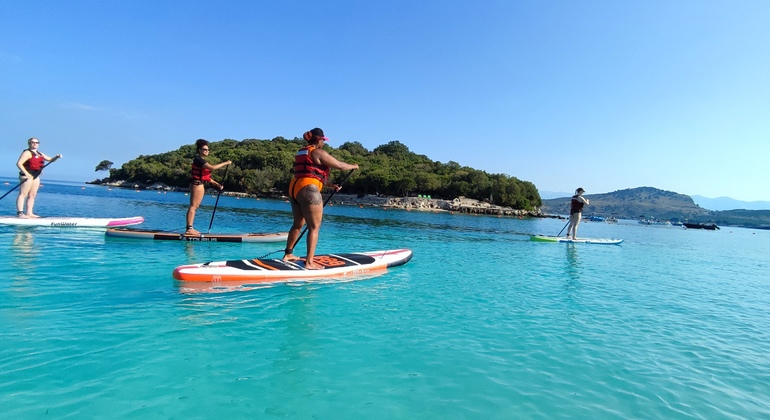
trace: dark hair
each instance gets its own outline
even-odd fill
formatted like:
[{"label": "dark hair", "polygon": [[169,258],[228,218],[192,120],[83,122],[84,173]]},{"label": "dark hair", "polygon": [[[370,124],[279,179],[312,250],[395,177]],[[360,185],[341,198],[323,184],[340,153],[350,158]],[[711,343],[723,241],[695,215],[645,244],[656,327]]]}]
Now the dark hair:
[{"label": "dark hair", "polygon": [[199,139],[195,142],[196,148],[197,150],[201,149],[204,146],[208,145],[209,143],[210,142],[204,139]]},{"label": "dark hair", "polygon": [[309,143],[314,143],[315,136],[316,137],[324,137],[324,133],[322,129],[317,127],[311,130],[304,133],[303,136],[304,140]]},{"label": "dark hair", "polygon": [[581,192],[585,192],[585,190],[581,187],[580,187],[574,192],[578,193]]}]

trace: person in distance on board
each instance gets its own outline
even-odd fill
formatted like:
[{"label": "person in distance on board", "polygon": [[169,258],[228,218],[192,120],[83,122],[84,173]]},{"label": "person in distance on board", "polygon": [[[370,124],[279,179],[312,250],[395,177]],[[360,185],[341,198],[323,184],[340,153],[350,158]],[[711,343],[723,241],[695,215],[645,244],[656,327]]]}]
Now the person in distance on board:
[{"label": "person in distance on board", "polygon": [[210,152],[208,140],[202,139],[198,139],[196,142],[197,154],[192,161],[192,165],[190,181],[190,205],[187,212],[186,219],[186,228],[185,235],[201,235],[198,231],[193,228],[194,219],[197,210],[200,205],[205,194],[205,182],[221,190],[225,187],[211,178],[211,172],[231,164],[232,162],[228,160],[215,165],[212,165],[206,161],[206,157],[208,157]]},{"label": "person in distance on board", "polygon": [[[305,269],[324,269],[313,261],[323,214],[323,203],[321,192],[323,186],[329,183],[330,168],[341,170],[352,170],[360,168],[357,164],[350,164],[337,160],[322,149],[328,139],[321,128],[315,128],[303,134],[304,140],[309,144],[299,150],[295,156],[294,175],[289,187],[289,194],[293,217],[293,223],[289,233],[283,260],[288,261],[300,260],[293,253],[293,247],[300,235],[301,228],[307,222],[307,251],[305,265]],[[329,186],[339,191],[342,187],[333,184]]]},{"label": "person in distance on board", "polygon": [[[40,176],[46,161],[52,162],[62,157],[62,155],[58,154],[52,158],[44,154],[38,150],[39,144],[39,140],[35,137],[28,139],[28,148],[23,151],[18,160],[16,165],[19,169],[19,176],[20,186],[19,193],[16,204],[17,210],[17,217],[22,218],[39,218],[33,211],[36,195],[40,185]],[[24,212],[24,206],[26,200],[26,215]]]},{"label": "person in distance on board", "polygon": [[570,216],[569,225],[567,231],[567,239],[577,239],[576,232],[582,217],[582,210],[585,205],[589,205],[589,200],[583,197],[584,189],[579,187],[575,192],[575,195],[571,197]]}]

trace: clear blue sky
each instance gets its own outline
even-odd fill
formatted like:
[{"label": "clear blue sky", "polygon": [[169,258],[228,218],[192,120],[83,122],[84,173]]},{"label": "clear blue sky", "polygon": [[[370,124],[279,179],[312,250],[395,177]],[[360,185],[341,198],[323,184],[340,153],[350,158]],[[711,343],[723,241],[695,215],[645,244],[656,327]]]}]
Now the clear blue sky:
[{"label": "clear blue sky", "polygon": [[87,181],[104,175],[93,170],[102,159],[113,161],[116,167],[139,155],[170,151],[199,139],[294,137],[315,126],[322,127],[335,145],[357,140],[370,150],[395,139],[433,160],[458,163],[492,173],[504,173],[534,183],[541,191],[572,191],[580,185],[590,194],[644,186],[709,197],[727,196],[746,201],[770,199],[770,1],[445,1],[113,1],[10,1],[0,1],[0,175],[15,175],[15,163],[30,136],[39,137],[43,153],[65,155],[43,175],[48,179]]}]

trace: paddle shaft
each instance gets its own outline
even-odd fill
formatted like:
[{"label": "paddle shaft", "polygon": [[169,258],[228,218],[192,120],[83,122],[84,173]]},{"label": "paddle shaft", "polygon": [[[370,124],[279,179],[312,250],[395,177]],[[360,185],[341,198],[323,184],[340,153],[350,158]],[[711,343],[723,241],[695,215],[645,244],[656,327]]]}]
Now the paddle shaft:
[{"label": "paddle shaft", "polygon": [[569,225],[570,221],[568,221],[565,225],[556,236],[559,237],[565,228]]},{"label": "paddle shaft", "polygon": [[[58,159],[59,158],[54,158],[43,166],[38,172],[37,174],[33,174],[32,178],[33,180],[37,178],[42,172],[42,170],[46,168],[49,165]],[[23,181],[18,184],[1,196],[0,199],[1,200],[25,182],[27,181],[25,178],[25,181]]]},{"label": "paddle shaft", "polygon": [[[306,232],[307,232],[308,228],[306,225],[305,228],[300,235],[294,243],[291,248],[292,250],[297,245]],[[356,169],[351,169],[345,176],[339,184],[340,187],[347,179],[353,172]],[[336,193],[339,190],[334,190],[323,204],[323,207],[327,206],[326,205]]]},{"label": "paddle shaft", "polygon": [[[210,233],[211,228],[213,224],[214,216],[215,215],[221,193],[224,187],[223,183],[222,185],[223,188],[219,190],[215,203],[215,206],[213,210],[209,227],[207,233]],[[226,168],[225,173],[223,177],[223,182],[224,184],[227,174],[230,165],[227,165]]]}]

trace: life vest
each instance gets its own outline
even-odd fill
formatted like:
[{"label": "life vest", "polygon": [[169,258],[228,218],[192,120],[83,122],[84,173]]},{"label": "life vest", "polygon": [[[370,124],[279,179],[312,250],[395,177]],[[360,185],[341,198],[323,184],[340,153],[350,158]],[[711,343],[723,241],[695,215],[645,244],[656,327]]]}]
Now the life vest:
[{"label": "life vest", "polygon": [[192,163],[191,176],[191,180],[196,181],[209,182],[211,179],[211,171],[203,166],[203,164],[197,167],[196,162],[203,162],[205,165],[205,160],[200,157],[196,157]]},{"label": "life vest", "polygon": [[299,152],[295,155],[294,170],[294,178],[304,178],[308,177],[317,179],[325,184],[330,173],[330,169],[328,166],[315,164],[311,158],[311,152],[317,147],[313,146],[307,146],[297,151]]},{"label": "life vest", "polygon": [[23,166],[30,172],[43,170],[42,169],[45,165],[45,159],[41,152],[34,151],[27,149],[32,153],[32,157],[23,163]]},{"label": "life vest", "polygon": [[581,213],[584,206],[584,202],[583,201],[578,199],[579,195],[574,195],[571,200],[571,207],[570,214]]}]

